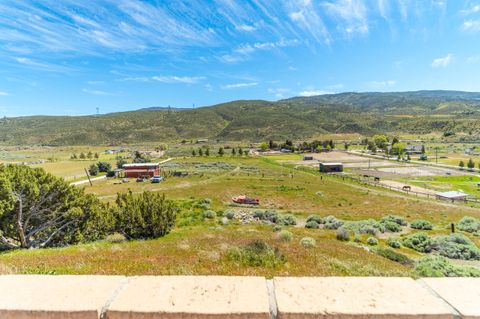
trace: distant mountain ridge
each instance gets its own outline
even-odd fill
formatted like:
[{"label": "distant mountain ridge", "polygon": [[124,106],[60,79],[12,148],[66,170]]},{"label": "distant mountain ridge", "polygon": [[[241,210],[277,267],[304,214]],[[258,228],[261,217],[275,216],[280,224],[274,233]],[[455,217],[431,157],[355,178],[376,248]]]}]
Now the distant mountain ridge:
[{"label": "distant mountain ridge", "polygon": [[415,92],[363,93],[350,92],[308,97],[296,97],[273,102],[258,100],[241,100],[193,109],[154,107],[125,112],[105,114],[101,116],[35,116],[0,119],[0,144],[38,144],[57,145],[100,144],[116,144],[188,139],[209,138],[228,140],[261,141],[267,139],[307,139],[318,134],[335,133],[357,133],[369,135],[381,132],[402,132],[420,134],[435,132],[464,135],[471,140],[476,140],[480,135],[480,93],[456,91],[413,91]]}]

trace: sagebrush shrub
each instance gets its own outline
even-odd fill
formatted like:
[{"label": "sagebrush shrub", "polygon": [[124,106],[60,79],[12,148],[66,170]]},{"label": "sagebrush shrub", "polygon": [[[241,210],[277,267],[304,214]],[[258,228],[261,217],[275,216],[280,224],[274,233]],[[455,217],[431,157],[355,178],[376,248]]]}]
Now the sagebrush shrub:
[{"label": "sagebrush shrub", "polygon": [[344,227],[339,227],[336,232],[336,236],[337,240],[346,241],[350,240],[348,239],[350,238],[349,233]]},{"label": "sagebrush shrub", "polygon": [[313,221],[317,223],[318,224],[324,223],[323,222],[322,218],[318,215],[311,215],[307,217],[306,221],[307,223]]},{"label": "sagebrush shrub", "polygon": [[293,239],[293,234],[290,232],[286,230],[282,230],[281,232],[280,230],[279,236],[281,240],[289,242],[290,241]]},{"label": "sagebrush shrub", "polygon": [[387,239],[387,243],[390,247],[395,248],[399,248],[401,247],[401,243],[398,239],[390,237],[390,238]]},{"label": "sagebrush shrub", "polygon": [[344,222],[340,220],[335,217],[330,215],[330,216],[325,217],[323,220],[324,228],[327,229],[337,229],[343,225],[344,225]]},{"label": "sagebrush shrub", "polygon": [[316,244],[316,242],[314,238],[308,237],[303,237],[300,242],[303,247],[310,248],[315,246]]},{"label": "sagebrush shrub", "polygon": [[318,229],[320,227],[319,223],[318,223],[314,220],[309,220],[311,221],[307,221],[305,225],[305,228],[314,229]]},{"label": "sagebrush shrub", "polygon": [[433,247],[433,242],[431,238],[427,235],[423,233],[416,233],[409,236],[406,236],[402,241],[404,246],[415,250],[420,252],[427,253],[431,252]]},{"label": "sagebrush shrub", "polygon": [[387,248],[375,248],[374,252],[383,257],[388,259],[399,263],[404,265],[408,265],[412,264],[412,260],[411,260],[406,256],[400,253],[396,252],[391,249]]},{"label": "sagebrush shrub", "polygon": [[431,230],[433,229],[433,225],[429,222],[425,220],[417,219],[419,220],[415,220],[410,223],[410,227],[414,229],[427,230]]},{"label": "sagebrush shrub", "polygon": [[472,233],[479,232],[480,230],[480,219],[468,216],[464,216],[458,223],[458,229],[468,232]]},{"label": "sagebrush shrub", "polygon": [[369,237],[367,240],[367,244],[370,245],[378,245],[378,239],[374,237]]},{"label": "sagebrush shrub", "polygon": [[208,219],[214,219],[217,215],[215,211],[209,210],[207,210],[203,212],[203,216]]},{"label": "sagebrush shrub", "polygon": [[110,243],[118,243],[125,242],[126,240],[125,236],[119,233],[114,233],[109,235],[105,238],[105,242],[106,241]]},{"label": "sagebrush shrub", "polygon": [[480,269],[472,267],[462,266],[456,265],[451,263],[447,258],[440,256],[424,256],[416,261],[414,268],[416,274],[421,277],[480,277]]}]

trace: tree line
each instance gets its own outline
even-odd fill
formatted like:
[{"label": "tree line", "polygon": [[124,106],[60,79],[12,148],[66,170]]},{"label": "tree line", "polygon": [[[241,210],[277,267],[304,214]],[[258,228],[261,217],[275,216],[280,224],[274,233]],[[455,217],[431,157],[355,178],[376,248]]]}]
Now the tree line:
[{"label": "tree line", "polygon": [[85,193],[83,189],[70,185],[61,178],[56,177],[40,168],[33,168],[22,165],[0,165],[0,249],[56,247],[104,239],[108,234],[119,233],[130,239],[143,239],[163,236],[169,232],[174,225],[178,208],[176,204],[159,193],[147,192],[137,195],[130,192],[125,194],[117,194],[117,198],[114,204],[103,203],[94,195]]}]

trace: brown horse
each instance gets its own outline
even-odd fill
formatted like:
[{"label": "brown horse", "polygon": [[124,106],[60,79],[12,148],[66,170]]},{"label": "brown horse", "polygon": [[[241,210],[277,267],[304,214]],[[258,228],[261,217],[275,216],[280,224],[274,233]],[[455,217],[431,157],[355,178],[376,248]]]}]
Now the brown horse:
[{"label": "brown horse", "polygon": [[404,191],[408,191],[406,192],[411,191],[411,186],[406,185],[402,187],[403,192]]}]

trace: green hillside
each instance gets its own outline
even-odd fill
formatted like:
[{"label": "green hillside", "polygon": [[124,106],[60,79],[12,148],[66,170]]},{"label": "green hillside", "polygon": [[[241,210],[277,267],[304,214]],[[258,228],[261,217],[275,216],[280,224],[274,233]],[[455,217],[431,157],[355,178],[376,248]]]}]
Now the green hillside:
[{"label": "green hillside", "polygon": [[323,133],[349,133],[374,134],[378,132],[400,132],[422,134],[437,132],[466,133],[472,141],[480,135],[480,93],[448,91],[419,91],[398,93],[346,93],[308,97],[299,97],[273,102],[254,100],[237,101],[194,109],[168,109],[156,108],[94,116],[37,116],[0,119],[0,143],[21,145],[42,144],[48,145],[113,144],[185,139],[214,138],[229,140],[260,141],[266,139],[306,138]]}]

